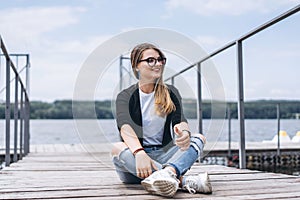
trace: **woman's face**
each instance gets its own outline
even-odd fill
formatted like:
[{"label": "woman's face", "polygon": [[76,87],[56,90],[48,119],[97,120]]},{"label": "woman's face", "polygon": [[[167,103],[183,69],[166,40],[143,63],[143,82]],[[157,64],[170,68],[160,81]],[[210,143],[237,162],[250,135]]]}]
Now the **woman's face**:
[{"label": "woman's face", "polygon": [[[156,50],[152,49],[148,49],[143,52],[143,53],[139,63],[138,62],[137,68],[139,71],[140,75],[140,80],[146,81],[148,82],[149,81],[153,82],[157,79],[160,78],[163,72],[164,65],[163,61],[159,60],[161,59],[160,55]],[[152,65],[155,63],[155,64],[153,67]],[[159,59],[158,61],[156,60]]]}]

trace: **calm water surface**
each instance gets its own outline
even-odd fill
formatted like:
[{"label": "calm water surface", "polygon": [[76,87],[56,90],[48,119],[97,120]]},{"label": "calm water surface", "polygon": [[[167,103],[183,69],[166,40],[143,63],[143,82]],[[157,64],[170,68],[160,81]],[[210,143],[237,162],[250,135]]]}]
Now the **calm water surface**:
[{"label": "calm water surface", "polygon": [[[37,120],[31,120],[30,124],[31,136],[31,144],[66,144],[104,142],[110,142],[118,140],[118,131],[116,125],[115,120]],[[277,131],[277,120],[246,120],[245,124],[246,134],[246,141],[253,141],[257,142],[265,140],[271,140]],[[210,140],[227,141],[228,137],[228,121],[216,120],[204,120],[203,125],[204,133]],[[281,120],[281,130],[285,130],[291,138],[295,135],[297,131],[300,131],[300,120]],[[237,120],[232,120],[231,123],[232,141],[239,141],[239,128]],[[4,136],[5,132],[3,119],[0,123],[0,141],[2,142],[1,147],[4,143]],[[193,131],[197,131],[197,120],[189,120],[190,127]],[[11,130],[13,133],[13,120],[11,123]],[[10,137],[13,141],[13,136]]]}]

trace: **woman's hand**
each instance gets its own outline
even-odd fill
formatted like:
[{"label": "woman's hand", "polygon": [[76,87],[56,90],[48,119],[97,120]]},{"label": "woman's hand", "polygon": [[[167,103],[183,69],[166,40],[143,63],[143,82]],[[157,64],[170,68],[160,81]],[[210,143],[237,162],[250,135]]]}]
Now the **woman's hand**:
[{"label": "woman's hand", "polygon": [[147,155],[145,151],[140,151],[135,155],[136,161],[136,168],[137,176],[140,178],[146,178],[152,174],[152,168],[156,170],[158,170],[158,169],[153,160]]},{"label": "woman's hand", "polygon": [[175,144],[183,151],[188,149],[190,145],[190,136],[189,132],[185,131],[184,132],[181,128],[181,125],[180,124],[176,124],[174,127],[174,131],[177,136],[176,141],[175,139]]}]

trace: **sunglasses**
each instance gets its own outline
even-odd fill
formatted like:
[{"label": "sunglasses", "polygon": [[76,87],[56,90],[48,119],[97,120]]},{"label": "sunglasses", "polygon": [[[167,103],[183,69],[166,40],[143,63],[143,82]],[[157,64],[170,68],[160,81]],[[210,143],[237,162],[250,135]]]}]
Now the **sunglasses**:
[{"label": "sunglasses", "polygon": [[160,64],[165,65],[166,63],[166,58],[162,57],[157,58],[157,59],[153,57],[149,57],[149,58],[141,60],[139,60],[139,62],[143,62],[146,61],[150,67],[154,67],[155,66],[157,62],[162,63]]}]

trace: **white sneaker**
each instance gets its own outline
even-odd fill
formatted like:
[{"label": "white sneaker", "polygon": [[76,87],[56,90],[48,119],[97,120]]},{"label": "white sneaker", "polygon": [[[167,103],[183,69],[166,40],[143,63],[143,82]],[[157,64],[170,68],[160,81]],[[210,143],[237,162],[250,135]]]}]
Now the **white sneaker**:
[{"label": "white sneaker", "polygon": [[211,194],[212,192],[212,188],[208,174],[209,173],[201,173],[203,174],[193,175],[187,175],[185,179],[185,183],[182,188],[184,190],[189,192],[190,193],[195,194],[197,191],[198,193]]},{"label": "white sneaker", "polygon": [[141,182],[141,183],[145,190],[153,194],[169,197],[173,197],[178,189],[179,185],[179,181],[176,177],[176,173],[175,175],[171,170],[167,169],[163,169],[161,170],[155,171],[155,172]]}]

